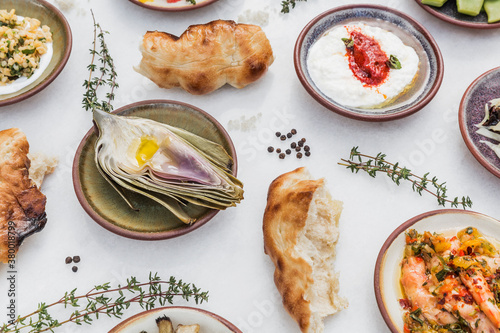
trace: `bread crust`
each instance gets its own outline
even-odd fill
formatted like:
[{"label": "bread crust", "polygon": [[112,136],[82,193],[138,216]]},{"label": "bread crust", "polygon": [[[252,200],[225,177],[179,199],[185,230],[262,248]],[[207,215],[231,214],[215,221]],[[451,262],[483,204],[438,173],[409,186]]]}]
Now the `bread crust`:
[{"label": "bread crust", "polygon": [[[300,234],[305,230],[308,212],[316,191],[325,184],[323,179],[313,180],[305,168],[300,168],[291,172],[281,175],[272,182],[269,188],[266,208],[263,221],[264,247],[265,253],[269,255],[275,265],[274,280],[277,288],[282,296],[284,306],[293,319],[297,322],[302,332],[318,332],[322,331],[312,319],[311,301],[307,299],[307,291],[314,285],[313,269],[309,263],[297,254],[297,244]],[[337,296],[332,294],[332,298]]]},{"label": "bread crust", "polygon": [[[18,128],[16,128],[0,131],[0,262],[6,263],[9,258],[9,245],[13,254],[17,253],[19,247],[25,238],[36,232],[42,230],[46,223],[46,216],[45,211],[46,197],[39,190],[29,177],[30,160],[27,156],[29,149],[29,144],[24,134]],[[9,233],[9,222],[13,222],[15,226]]]},{"label": "bread crust", "polygon": [[237,88],[242,88],[263,76],[274,60],[272,49],[269,41],[260,27],[246,24],[237,24],[233,21],[218,20],[200,25],[192,25],[179,37],[164,32],[150,31],[145,34],[141,48],[143,57],[137,71],[150,79],[162,88],[181,87],[192,94],[199,95],[210,93],[227,83]]}]

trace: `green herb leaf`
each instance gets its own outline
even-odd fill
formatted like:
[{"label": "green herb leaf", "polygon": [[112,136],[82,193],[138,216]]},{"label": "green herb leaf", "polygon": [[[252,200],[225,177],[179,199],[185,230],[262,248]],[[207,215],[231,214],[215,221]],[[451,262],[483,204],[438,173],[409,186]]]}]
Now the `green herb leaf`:
[{"label": "green herb leaf", "polygon": [[[398,187],[401,183],[401,179],[412,183],[412,189],[420,195],[424,192],[428,193],[436,197],[438,204],[444,206],[448,203],[453,207],[462,206],[464,209],[472,207],[472,202],[470,198],[463,196],[460,201],[457,196],[454,200],[447,199],[447,188],[444,183],[439,183],[437,177],[429,178],[429,172],[422,176],[418,176],[411,172],[411,170],[404,167],[399,166],[399,163],[390,163],[385,160],[386,154],[378,153],[375,157],[363,154],[359,152],[358,147],[351,148],[349,159],[342,159],[338,164],[344,166],[352,172],[357,173],[360,171],[364,171],[373,178],[379,173],[385,173]],[[432,185],[433,188],[428,188]]]},{"label": "green herb leaf", "polygon": [[35,53],[36,49],[34,48],[32,49],[25,49],[21,51],[22,53],[26,55],[30,55],[34,53]]},{"label": "green herb leaf", "polygon": [[400,62],[396,56],[392,55],[389,56],[391,57],[387,61],[386,63],[389,68],[394,69],[401,69],[402,67],[401,63]]},{"label": "green herb leaf", "polygon": [[342,38],[342,40],[344,43],[346,47],[346,48],[351,49],[352,49],[354,45],[354,41],[352,39],[348,38]]}]

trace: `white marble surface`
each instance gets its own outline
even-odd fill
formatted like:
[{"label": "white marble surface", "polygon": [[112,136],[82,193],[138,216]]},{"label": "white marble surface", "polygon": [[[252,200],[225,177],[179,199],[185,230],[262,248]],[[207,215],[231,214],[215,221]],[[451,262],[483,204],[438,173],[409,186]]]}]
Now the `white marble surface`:
[{"label": "white marble surface", "polygon": [[[500,52],[500,30],[475,30],[458,27],[441,21],[425,12],[412,0],[367,0],[363,2],[391,6],[411,16],[426,26],[441,48],[445,64],[444,81],[434,100],[418,113],[404,119],[383,123],[368,123],[344,118],[320,106],[305,91],[296,77],[292,54],[296,38],[304,25],[317,15],[333,7],[357,2],[350,0],[311,0],[299,3],[291,14],[279,15],[280,0],[223,0],[201,9],[183,13],[163,13],[141,8],[125,0],[73,0],[74,7],[64,12],[72,28],[74,41],[72,54],[66,67],[59,77],[41,93],[23,102],[0,109],[0,129],[19,127],[27,134],[32,150],[57,156],[61,164],[42,186],[47,198],[48,223],[43,231],[26,240],[18,256],[18,314],[29,313],[40,302],[51,302],[76,286],[82,292],[101,282],[123,283],[132,274],[144,280],[150,271],[158,272],[164,277],[175,276],[210,291],[210,300],[200,307],[219,314],[237,325],[244,332],[300,332],[281,305],[273,281],[274,266],[264,253],[261,227],[268,185],[276,176],[300,166],[307,166],[315,177],[325,177],[334,197],[344,201],[336,266],[340,273],[341,294],[349,299],[350,307],[326,321],[326,332],[389,332],[377,308],[373,288],[373,273],[376,257],[386,237],[401,223],[418,214],[439,208],[432,196],[419,197],[406,185],[398,188],[382,177],[373,179],[364,174],[354,175],[336,164],[354,146],[367,153],[385,152],[389,159],[403,161],[418,173],[430,171],[448,184],[450,196],[470,195],[474,203],[473,210],[500,218],[500,206],[497,199],[500,180],[486,171],[467,150],[459,132],[457,116],[459,102],[466,88],[477,76],[497,66]],[[117,92],[115,107],[146,99],[171,99],[190,103],[207,111],[227,127],[238,151],[240,177],[245,184],[245,199],[239,206],[220,213],[211,222],[194,232],[176,239],[154,242],[129,240],[108,232],[90,219],[80,206],[74,193],[71,176],[72,160],[78,144],[91,125],[91,114],[81,108],[82,84],[87,75],[86,67],[90,61],[88,50],[92,41],[92,21],[88,8],[93,8],[96,18],[110,34],[106,38],[117,66],[120,88]],[[132,70],[140,59],[138,44],[146,30],[160,30],[179,35],[191,24],[208,22],[214,19],[236,19],[247,8],[271,12],[270,21],[264,29],[275,51],[276,61],[262,80],[241,90],[226,87],[206,96],[192,96],[180,90],[161,90]],[[296,127],[299,137],[306,137],[312,149],[311,158],[280,160],[266,151],[266,146],[279,144],[272,134],[277,130],[286,131]],[[65,326],[55,332],[106,332],[119,322],[115,319],[101,319],[90,326]],[[229,121],[254,116],[260,117],[255,129],[242,131],[228,126]],[[82,259],[76,274],[63,262],[67,255],[80,255]],[[1,309],[6,298],[6,266],[0,266]],[[0,310],[0,322],[4,321],[5,310]],[[187,304],[177,299],[176,305]]]}]

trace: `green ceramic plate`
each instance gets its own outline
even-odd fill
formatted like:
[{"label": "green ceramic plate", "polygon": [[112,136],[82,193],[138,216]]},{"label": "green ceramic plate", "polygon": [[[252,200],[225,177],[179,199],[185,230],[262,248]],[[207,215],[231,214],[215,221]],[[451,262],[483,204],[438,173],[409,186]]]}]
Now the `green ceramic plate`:
[{"label": "green ceramic plate", "polygon": [[[187,212],[200,218],[192,225],[184,224],[165,208],[152,200],[143,196],[129,192],[127,196],[140,211],[131,210],[119,195],[99,173],[94,162],[96,135],[92,128],[83,139],[75,155],[73,166],[73,183],[77,197],[85,211],[99,224],[110,231],[128,238],[147,240],[156,240],[172,238],[185,234],[202,226],[217,214],[218,210],[203,208],[192,205],[187,206]],[[215,142],[221,144],[232,157],[234,161],[232,168],[233,176],[237,171],[237,162],[235,149],[229,136],[223,127],[211,116],[205,112],[193,106],[175,101],[156,100],[135,103],[116,110],[116,114],[147,118],[181,128]]]},{"label": "green ceramic plate", "polygon": [[18,102],[34,95],[42,90],[52,82],[60,73],[66,64],[71,52],[72,44],[72,36],[70,26],[61,12],[52,5],[45,1],[41,0],[0,0],[0,9],[10,10],[15,9],[17,15],[39,19],[42,25],[46,25],[50,27],[53,37],[53,48],[54,52],[51,60],[48,66],[37,80],[17,92],[5,95],[0,95],[0,107]]}]

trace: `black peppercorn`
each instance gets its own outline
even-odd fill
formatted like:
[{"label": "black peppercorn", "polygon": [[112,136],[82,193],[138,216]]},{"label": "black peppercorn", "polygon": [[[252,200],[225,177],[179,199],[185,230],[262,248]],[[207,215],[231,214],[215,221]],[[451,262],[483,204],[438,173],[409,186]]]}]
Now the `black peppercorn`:
[{"label": "black peppercorn", "polygon": [[268,150],[268,152],[272,153],[274,151],[274,147],[270,146],[269,146],[267,150]]},{"label": "black peppercorn", "polygon": [[298,146],[294,149],[298,152],[301,151],[301,147]]},{"label": "black peppercorn", "polygon": [[310,147],[307,145],[305,145],[304,148],[305,151],[310,151]]},{"label": "black peppercorn", "polygon": [[65,260],[65,263],[68,264],[72,263],[73,259],[71,257],[67,257]]},{"label": "black peppercorn", "polygon": [[284,153],[280,153],[282,154],[279,154],[279,158],[282,159],[284,159],[286,155]]},{"label": "black peppercorn", "polygon": [[291,133],[287,133],[287,138],[291,138],[292,136],[292,134]]},{"label": "black peppercorn", "polygon": [[277,154],[281,153],[281,149],[279,148],[277,148],[276,151],[276,153],[279,153]]},{"label": "black peppercorn", "polygon": [[297,145],[296,142],[292,142],[290,146],[291,148],[295,149]]},{"label": "black peppercorn", "polygon": [[302,158],[302,153],[298,152],[296,156],[299,160],[300,159]]},{"label": "black peppercorn", "polygon": [[279,132],[277,132],[275,133],[276,137],[280,137],[281,135],[281,133]]},{"label": "black peppercorn", "polygon": [[281,135],[280,137],[281,141],[282,141],[286,140],[286,136],[285,135]]},{"label": "black peppercorn", "polygon": [[287,155],[290,155],[291,154],[291,150],[289,149],[288,149],[285,151]]},{"label": "black peppercorn", "polygon": [[297,135],[297,130],[296,129],[292,129],[291,132],[291,134],[295,135],[296,133]]},{"label": "black peppercorn", "polygon": [[82,260],[81,259],[80,256],[74,256],[73,258],[73,262],[78,263]]},{"label": "black peppercorn", "polygon": [[304,139],[303,137],[300,141],[304,142],[305,144],[306,140],[305,137]]},{"label": "black peppercorn", "polygon": [[303,141],[299,141],[298,144],[299,147],[303,147],[304,143]]},{"label": "black peppercorn", "polygon": [[73,266],[72,269],[72,271],[76,273],[78,271],[78,267],[77,266]]},{"label": "black peppercorn", "polygon": [[308,158],[311,154],[311,152],[310,151],[306,151],[305,154]]}]

